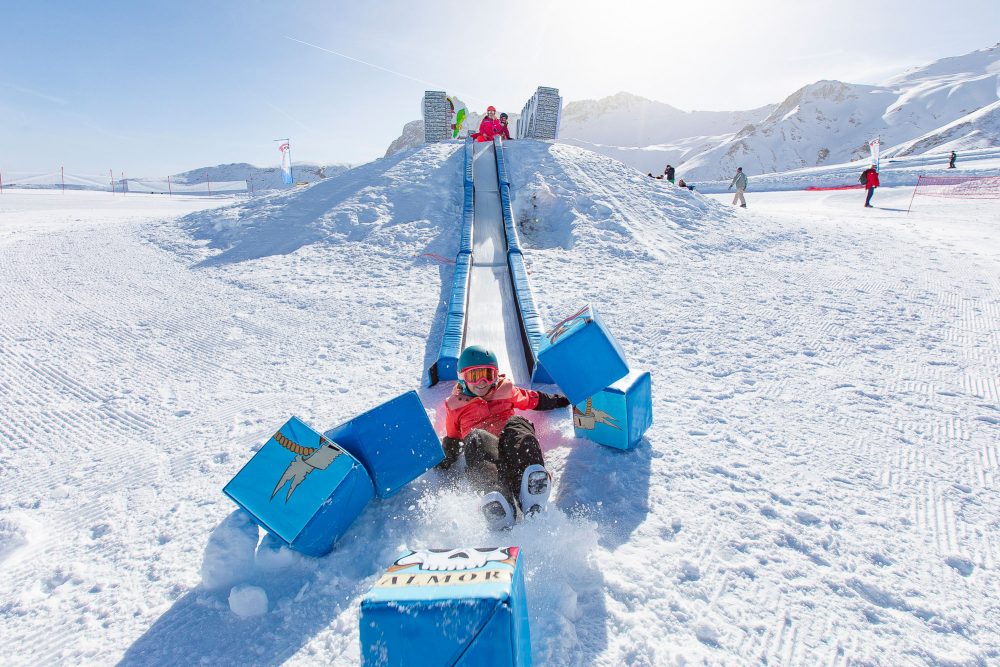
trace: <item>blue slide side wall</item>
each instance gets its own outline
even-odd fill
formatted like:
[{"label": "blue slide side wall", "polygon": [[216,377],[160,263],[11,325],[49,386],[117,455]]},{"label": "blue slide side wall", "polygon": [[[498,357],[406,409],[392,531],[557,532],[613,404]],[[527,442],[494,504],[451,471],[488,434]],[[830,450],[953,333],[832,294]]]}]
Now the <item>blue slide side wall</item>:
[{"label": "blue slide side wall", "polygon": [[538,364],[537,355],[544,339],[545,331],[541,318],[536,307],[524,261],[522,248],[512,212],[510,185],[502,140],[494,140],[502,209],[508,249],[507,256],[514,294],[517,302],[523,343],[528,367],[534,382],[543,383],[553,383],[552,379],[542,366]]},{"label": "blue slide side wall", "polygon": [[433,386],[442,380],[457,380],[457,361],[461,351],[464,335],[467,306],[468,288],[471,271],[473,240],[474,202],[473,181],[473,143],[467,139],[465,146],[465,158],[463,192],[463,205],[459,251],[456,257],[455,269],[440,351],[437,360],[428,371],[428,386]]}]

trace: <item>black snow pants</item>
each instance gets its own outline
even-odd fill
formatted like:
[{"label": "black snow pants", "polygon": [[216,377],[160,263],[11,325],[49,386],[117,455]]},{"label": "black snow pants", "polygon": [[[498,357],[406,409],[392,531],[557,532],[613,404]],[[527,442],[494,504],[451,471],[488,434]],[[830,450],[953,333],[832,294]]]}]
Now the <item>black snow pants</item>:
[{"label": "black snow pants", "polygon": [[498,437],[484,430],[476,429],[469,433],[464,440],[467,474],[478,490],[484,494],[493,491],[501,492],[513,508],[517,507],[522,477],[527,466],[536,464],[544,466],[544,462],[533,424],[522,416],[513,416],[507,422]]}]

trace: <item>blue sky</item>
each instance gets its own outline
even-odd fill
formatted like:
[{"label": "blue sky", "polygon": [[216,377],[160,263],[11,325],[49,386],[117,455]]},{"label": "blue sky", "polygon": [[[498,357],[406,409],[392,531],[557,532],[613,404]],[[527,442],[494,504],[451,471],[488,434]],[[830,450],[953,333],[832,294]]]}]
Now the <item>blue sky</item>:
[{"label": "blue sky", "polygon": [[[537,85],[558,86],[567,101],[600,97],[624,90],[685,109],[734,110],[778,102],[803,84],[826,78],[874,84],[907,67],[989,46],[1000,40],[1000,4],[997,0],[942,2],[887,1],[867,3],[759,2],[554,2],[517,0],[503,4],[445,2],[229,1],[120,2],[0,0],[0,171],[66,171],[155,176],[223,162],[279,163],[276,139],[291,137],[294,161],[361,163],[380,156],[405,123],[419,117],[422,91],[438,85],[458,94],[476,110],[491,104],[518,112]],[[400,76],[300,43],[307,42],[408,76]]]}]

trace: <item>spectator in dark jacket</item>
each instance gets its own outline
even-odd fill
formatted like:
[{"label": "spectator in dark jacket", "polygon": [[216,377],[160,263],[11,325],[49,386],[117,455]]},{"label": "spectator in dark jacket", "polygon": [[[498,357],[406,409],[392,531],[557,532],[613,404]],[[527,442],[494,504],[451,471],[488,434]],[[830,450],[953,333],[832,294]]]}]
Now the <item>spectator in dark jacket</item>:
[{"label": "spectator in dark jacket", "polygon": [[948,168],[950,169],[955,168],[956,165],[957,155],[955,151],[951,151],[950,155]]},{"label": "spectator in dark jacket", "polygon": [[675,168],[668,163],[664,171],[664,176],[669,182],[674,183],[675,179]]},{"label": "spectator in dark jacket", "polygon": [[505,111],[499,115],[500,131],[497,132],[497,136],[501,136],[504,140],[511,140],[508,124],[508,115]]}]

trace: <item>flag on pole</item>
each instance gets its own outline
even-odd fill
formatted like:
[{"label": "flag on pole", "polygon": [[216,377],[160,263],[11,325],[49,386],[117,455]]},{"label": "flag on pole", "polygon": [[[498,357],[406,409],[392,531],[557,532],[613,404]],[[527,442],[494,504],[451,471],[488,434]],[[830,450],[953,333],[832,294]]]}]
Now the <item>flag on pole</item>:
[{"label": "flag on pole", "polygon": [[869,148],[870,148],[872,164],[875,165],[876,171],[879,171],[880,138],[878,137],[869,141]]},{"label": "flag on pole", "polygon": [[282,161],[281,166],[283,174],[283,180],[286,185],[290,185],[293,183],[290,156],[290,145],[287,141],[279,145],[279,150],[282,154]]}]

